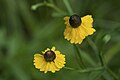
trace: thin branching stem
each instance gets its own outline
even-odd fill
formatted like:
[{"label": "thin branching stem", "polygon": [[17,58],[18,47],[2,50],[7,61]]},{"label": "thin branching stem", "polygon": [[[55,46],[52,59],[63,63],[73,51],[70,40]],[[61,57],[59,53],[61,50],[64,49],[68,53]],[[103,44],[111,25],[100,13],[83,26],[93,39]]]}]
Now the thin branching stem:
[{"label": "thin branching stem", "polygon": [[101,66],[104,66],[105,62],[103,59],[103,56],[101,51],[100,53],[95,43],[88,37],[87,36],[87,40],[89,44],[92,48],[96,54],[96,56],[97,54],[101,63]]},{"label": "thin branching stem", "polygon": [[100,62],[101,62],[101,66],[103,66],[108,73],[111,74],[111,75],[114,79],[119,80],[119,78],[112,70],[107,67],[104,57],[102,51],[99,52],[98,48],[97,47],[93,41],[89,38],[87,38],[87,40],[90,45],[93,49],[99,56]]},{"label": "thin branching stem", "polygon": [[103,67],[92,68],[84,69],[81,70],[68,67],[64,67],[64,69],[72,70],[78,72],[83,73],[95,71],[103,70],[105,68]]},{"label": "thin branching stem", "polygon": [[51,2],[51,4],[49,1],[49,3],[45,1],[41,3],[38,3],[34,5],[30,8],[32,8],[32,10],[36,10],[38,7],[45,6],[52,8],[59,13],[59,14],[64,15],[67,13],[56,6],[56,5]]},{"label": "thin branching stem", "polygon": [[74,44],[74,46],[77,52],[77,54],[79,57],[81,64],[81,66],[83,69],[87,67],[86,66],[83,60],[78,46]]},{"label": "thin branching stem", "polygon": [[85,39],[87,40],[89,44],[97,55],[99,53],[99,51],[95,43],[88,37]]},{"label": "thin branching stem", "polygon": [[65,12],[53,4],[49,3],[46,3],[46,6],[49,7],[53,8],[55,10],[59,13],[65,15],[67,13]]},{"label": "thin branching stem", "polygon": [[106,68],[107,72],[110,73],[110,74],[115,80],[119,80],[119,78],[112,70],[107,67]]}]

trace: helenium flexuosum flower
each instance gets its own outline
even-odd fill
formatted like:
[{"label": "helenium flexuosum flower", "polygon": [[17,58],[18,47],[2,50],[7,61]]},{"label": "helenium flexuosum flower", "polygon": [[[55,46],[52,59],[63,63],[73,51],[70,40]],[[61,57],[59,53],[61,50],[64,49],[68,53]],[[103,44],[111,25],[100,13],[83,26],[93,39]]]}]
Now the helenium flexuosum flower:
[{"label": "helenium flexuosum flower", "polygon": [[44,71],[44,73],[48,73],[46,72],[50,71],[54,73],[55,73],[55,71],[59,71],[62,67],[63,69],[65,62],[66,64],[65,59],[65,55],[61,54],[60,51],[56,50],[55,47],[52,47],[52,49],[47,48],[46,50],[41,52],[42,53],[36,53],[34,56],[34,61],[33,61],[36,68],[39,69],[41,70],[39,71]]},{"label": "helenium flexuosum flower", "polygon": [[64,32],[64,38],[71,42],[72,43],[78,44],[76,43],[80,44],[81,44],[81,43],[86,36],[91,35],[96,31],[93,27],[93,19],[91,15],[87,15],[80,18],[78,15],[73,15],[69,17],[69,16],[64,17],[65,22],[66,26],[66,28]]}]

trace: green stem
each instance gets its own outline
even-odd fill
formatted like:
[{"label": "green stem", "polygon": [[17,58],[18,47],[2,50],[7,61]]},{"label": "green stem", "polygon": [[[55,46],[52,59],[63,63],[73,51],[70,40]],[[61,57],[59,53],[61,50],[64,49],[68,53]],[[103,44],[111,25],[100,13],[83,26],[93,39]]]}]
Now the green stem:
[{"label": "green stem", "polygon": [[99,51],[95,43],[88,37],[85,39],[87,40],[89,44],[97,55],[99,53]]},{"label": "green stem", "polygon": [[97,55],[99,55],[99,59],[101,63],[101,66],[105,66],[105,63],[104,58],[102,52],[99,52],[99,51],[95,43],[88,37],[87,36],[87,40],[89,44],[92,48],[96,54]]},{"label": "green stem", "polygon": [[104,69],[103,71],[102,71],[98,74],[99,75],[95,77],[94,80],[99,80],[101,77],[101,75],[102,77],[105,71]]},{"label": "green stem", "polygon": [[105,61],[104,57],[101,50],[101,52],[98,51],[97,47],[93,41],[89,38],[87,38],[87,40],[90,45],[97,54],[99,53],[99,58],[101,63],[101,67],[102,65],[107,71],[107,72],[111,74],[111,76],[112,76],[117,80],[119,80],[119,77],[111,70],[107,67]]},{"label": "green stem", "polygon": [[64,69],[72,70],[76,70],[76,69],[68,67],[64,67]]},{"label": "green stem", "polygon": [[95,71],[102,70],[104,69],[104,67],[92,68],[80,70],[68,67],[64,67],[64,69],[73,70],[74,71],[83,73]]},{"label": "green stem", "polygon": [[46,6],[52,8],[59,13],[63,15],[65,15],[67,13],[56,6],[51,2],[52,3],[49,3],[45,1],[44,2],[36,4],[31,7],[33,11],[34,9],[35,11],[38,7],[42,6]]},{"label": "green stem", "polygon": [[73,11],[70,5],[68,0],[63,0],[64,3],[70,15],[73,15]]},{"label": "green stem", "polygon": [[37,3],[39,4],[32,5],[31,9],[34,10],[35,10],[39,7],[44,6],[44,3]]},{"label": "green stem", "polygon": [[106,68],[106,69],[111,75],[115,80],[119,80],[119,78],[112,70],[107,67]]},{"label": "green stem", "polygon": [[77,52],[77,54],[79,57],[80,61],[82,65],[81,66],[83,69],[86,68],[86,67],[81,56],[81,54],[77,45],[74,44],[74,46]]},{"label": "green stem", "polygon": [[106,67],[106,65],[103,54],[102,53],[101,51],[99,54],[99,58],[101,63],[101,67],[102,66]]},{"label": "green stem", "polygon": [[50,7],[57,11],[57,12],[63,14],[61,15],[65,15],[67,13],[63,11],[59,8],[53,4],[49,3],[46,3],[46,6],[49,7]]}]

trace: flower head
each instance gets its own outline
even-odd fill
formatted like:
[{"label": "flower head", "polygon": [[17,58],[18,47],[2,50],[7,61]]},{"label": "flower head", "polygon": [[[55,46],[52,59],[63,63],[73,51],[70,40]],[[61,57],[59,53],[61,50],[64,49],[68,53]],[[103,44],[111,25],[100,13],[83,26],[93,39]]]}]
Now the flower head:
[{"label": "flower head", "polygon": [[69,17],[68,16],[64,17],[65,22],[66,26],[66,28],[64,32],[64,36],[66,37],[63,37],[72,43],[78,44],[76,43],[80,44],[86,36],[91,35],[96,31],[94,28],[91,27],[93,27],[92,22],[93,24],[93,19],[91,15],[87,15],[83,17],[80,18],[78,15],[73,15]]},{"label": "flower head", "polygon": [[34,55],[34,61],[33,61],[36,68],[39,69],[41,70],[39,71],[44,71],[44,73],[48,73],[46,72],[50,71],[54,73],[56,72],[54,71],[59,71],[63,66],[64,68],[65,60],[65,55],[61,54],[60,51],[56,50],[55,51],[55,47],[52,47],[52,49],[47,48],[46,50],[41,52],[41,54],[38,53]]}]

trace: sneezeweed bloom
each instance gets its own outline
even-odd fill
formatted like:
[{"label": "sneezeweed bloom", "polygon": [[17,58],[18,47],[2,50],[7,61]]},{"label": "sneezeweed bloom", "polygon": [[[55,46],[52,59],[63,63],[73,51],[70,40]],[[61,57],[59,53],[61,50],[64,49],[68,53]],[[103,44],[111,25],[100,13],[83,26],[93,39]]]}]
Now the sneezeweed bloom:
[{"label": "sneezeweed bloom", "polygon": [[34,55],[34,62],[33,60],[35,67],[36,68],[41,70],[39,71],[44,71],[44,73],[48,73],[46,72],[51,71],[53,73],[55,73],[55,71],[59,71],[60,69],[64,67],[65,61],[65,55],[61,54],[60,51],[56,50],[55,47],[52,47],[52,49],[47,48],[46,50],[41,52],[42,53],[38,53]]},{"label": "sneezeweed bloom", "polygon": [[92,26],[93,22],[93,19],[91,15],[87,15],[83,17],[80,18],[78,15],[75,14],[69,17],[69,16],[64,17],[65,22],[66,26],[66,28],[64,32],[64,38],[71,42],[71,43],[80,44],[81,44],[81,43],[86,36],[91,35],[96,31],[93,27],[92,29],[93,25]]}]

